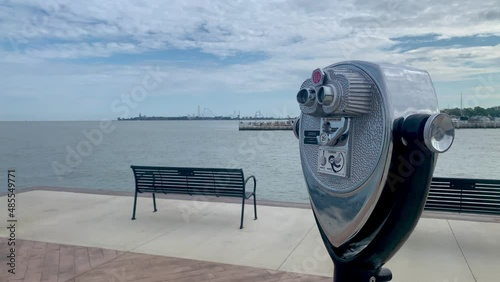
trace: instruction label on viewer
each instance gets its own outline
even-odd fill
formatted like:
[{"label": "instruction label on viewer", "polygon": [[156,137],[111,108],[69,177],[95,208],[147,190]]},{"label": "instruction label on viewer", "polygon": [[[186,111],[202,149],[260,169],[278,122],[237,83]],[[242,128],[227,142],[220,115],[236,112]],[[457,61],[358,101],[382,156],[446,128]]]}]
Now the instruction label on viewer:
[{"label": "instruction label on viewer", "polygon": [[347,175],[347,152],[342,150],[332,149],[320,148],[318,155],[318,172],[333,175],[344,177]]}]

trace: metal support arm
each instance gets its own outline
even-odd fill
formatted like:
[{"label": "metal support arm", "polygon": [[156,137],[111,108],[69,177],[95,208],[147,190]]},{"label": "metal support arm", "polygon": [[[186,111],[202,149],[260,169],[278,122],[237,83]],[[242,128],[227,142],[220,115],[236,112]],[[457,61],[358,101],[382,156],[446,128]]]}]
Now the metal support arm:
[{"label": "metal support arm", "polygon": [[244,187],[242,203],[242,209],[241,220],[240,229],[244,228],[243,227],[244,210],[244,206],[246,197],[246,186],[247,182],[251,179],[253,179],[254,184],[254,188],[252,194],[248,197],[249,199],[252,195],[254,199],[254,220],[257,220],[256,198],[256,180],[255,176],[251,175],[252,176],[247,177],[244,182]]}]

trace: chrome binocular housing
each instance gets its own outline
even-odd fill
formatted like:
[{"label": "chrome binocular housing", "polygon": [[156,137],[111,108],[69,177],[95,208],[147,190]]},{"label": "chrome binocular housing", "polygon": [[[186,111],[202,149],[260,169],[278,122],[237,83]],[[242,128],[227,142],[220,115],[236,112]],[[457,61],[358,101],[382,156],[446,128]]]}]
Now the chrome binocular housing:
[{"label": "chrome binocular housing", "polygon": [[301,161],[313,211],[322,237],[335,264],[335,281],[364,281],[372,277],[378,281],[390,281],[390,271],[380,268],[399,248],[415,226],[424,206],[438,153],[442,153],[449,149],[454,140],[454,129],[450,117],[439,112],[437,97],[430,76],[426,71],[404,66],[356,61],[335,63],[322,69],[315,69],[310,77],[303,82],[296,96],[301,112],[294,131],[299,140]]}]

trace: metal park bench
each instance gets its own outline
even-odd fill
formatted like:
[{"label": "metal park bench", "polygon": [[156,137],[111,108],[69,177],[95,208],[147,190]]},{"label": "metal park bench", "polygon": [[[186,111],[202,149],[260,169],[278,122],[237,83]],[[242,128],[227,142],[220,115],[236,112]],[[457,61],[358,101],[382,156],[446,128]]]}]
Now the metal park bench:
[{"label": "metal park bench", "polygon": [[433,211],[446,212],[477,214],[500,215],[500,180],[482,179],[472,179],[450,178],[434,177],[432,181],[427,201],[425,205],[425,210]]},{"label": "metal park bench", "polygon": [[[135,195],[132,220],[135,220],[136,207],[137,203],[137,194],[146,192],[152,193],[154,212],[157,211],[155,193],[174,194],[201,195],[221,197],[234,197],[242,199],[242,204],[240,230],[243,226],[245,200],[253,196],[254,202],[254,212],[255,220],[257,219],[256,200],[256,179],[253,175],[244,179],[243,169],[203,168],[177,167],[135,166],[131,166],[134,173],[135,181]],[[250,178],[254,180],[253,191],[249,192],[246,191],[246,185]]]}]

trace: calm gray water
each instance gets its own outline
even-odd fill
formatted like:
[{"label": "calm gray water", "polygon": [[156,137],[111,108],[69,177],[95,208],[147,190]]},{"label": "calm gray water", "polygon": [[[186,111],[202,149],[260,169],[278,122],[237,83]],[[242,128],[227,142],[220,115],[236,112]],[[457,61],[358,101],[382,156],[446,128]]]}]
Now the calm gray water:
[{"label": "calm gray water", "polygon": [[[196,167],[232,167],[243,168],[246,175],[253,174],[258,178],[258,198],[263,199],[296,202],[306,202],[308,198],[301,170],[298,149],[298,142],[291,131],[238,131],[238,123],[233,121],[146,121],[123,122],[113,121],[110,130],[99,130],[99,122],[0,122],[0,181],[4,183],[7,168],[16,168],[18,187],[45,186],[52,186],[129,191],[134,190],[133,175],[129,165],[198,166]],[[434,176],[466,177],[471,178],[500,178],[498,166],[500,162],[500,130],[490,129],[462,129],[456,131],[456,138],[453,147],[439,158]],[[82,132],[92,132],[93,145]]]}]

